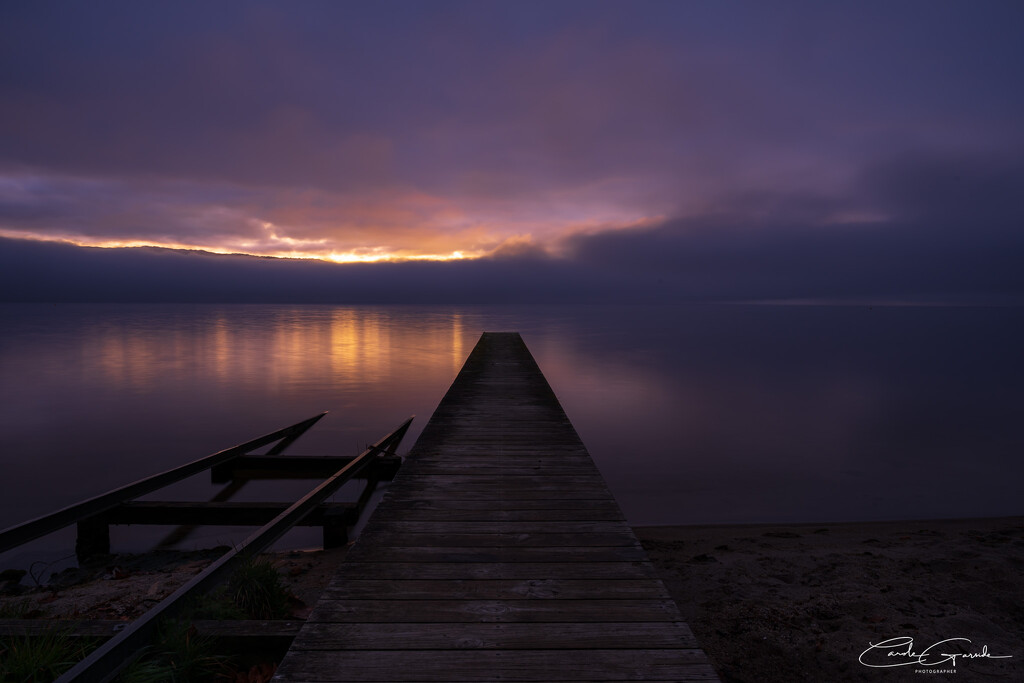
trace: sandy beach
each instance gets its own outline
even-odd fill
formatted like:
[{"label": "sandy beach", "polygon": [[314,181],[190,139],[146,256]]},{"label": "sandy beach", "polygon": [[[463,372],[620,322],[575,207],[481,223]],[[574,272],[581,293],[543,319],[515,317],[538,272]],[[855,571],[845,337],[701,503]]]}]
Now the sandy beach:
[{"label": "sandy beach", "polygon": [[[635,529],[679,607],[725,683],[778,683],[899,680],[1024,681],[1024,518],[989,519],[843,524],[639,527]],[[0,602],[31,602],[38,618],[131,619],[199,571],[216,553],[113,557],[109,566],[57,576],[54,586],[0,597]],[[280,553],[273,556],[295,600],[294,618],[305,618],[345,551]],[[870,646],[894,638],[912,638],[915,654],[951,637],[971,639],[942,644],[920,663],[908,656],[887,656],[890,650],[874,649],[862,656],[867,663],[905,665],[888,669],[870,668],[857,661]],[[991,657],[959,658],[954,662],[936,653],[983,653],[985,647]]]},{"label": "sandy beach", "polygon": [[[635,530],[698,639],[726,683],[773,683],[898,680],[1023,681],[1024,671],[1024,517],[992,519],[842,524],[642,527]],[[885,669],[864,667],[858,660],[871,645],[895,638],[913,638],[913,653],[920,654],[935,643],[957,637],[971,640],[943,643],[922,660],[887,652],[907,652],[907,646],[873,649],[863,656],[867,663],[904,666]],[[982,653],[985,646],[991,658],[957,658],[954,663],[936,653]]]}]

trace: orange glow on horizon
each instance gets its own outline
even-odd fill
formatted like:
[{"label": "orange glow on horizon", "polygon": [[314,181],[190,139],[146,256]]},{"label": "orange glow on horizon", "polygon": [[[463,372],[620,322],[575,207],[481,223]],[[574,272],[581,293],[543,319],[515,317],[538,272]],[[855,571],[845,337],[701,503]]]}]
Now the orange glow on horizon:
[{"label": "orange glow on horizon", "polygon": [[392,250],[383,247],[365,248],[342,251],[327,248],[322,252],[302,250],[247,249],[243,246],[232,248],[169,241],[149,240],[120,240],[46,236],[24,232],[0,229],[0,237],[66,244],[82,247],[101,248],[158,248],[204,252],[220,255],[240,255],[275,258],[325,261],[339,264],[416,261],[451,261],[481,258],[493,253],[488,250],[472,249],[460,249],[445,253],[421,253],[410,249]]},{"label": "orange glow on horizon", "polygon": [[0,228],[0,237],[94,248],[154,248],[281,259],[313,260],[337,264],[427,261],[456,261],[539,252],[558,257],[568,256],[572,251],[567,247],[573,239],[605,232],[646,229],[666,220],[662,215],[627,218],[598,215],[589,215],[524,221],[491,217],[452,226],[416,222],[376,232],[368,226],[325,229],[314,222],[301,228],[283,228],[268,220],[246,219],[242,226],[228,226],[221,232],[211,231],[190,241],[167,234],[151,237],[111,237],[55,230],[48,233]]}]

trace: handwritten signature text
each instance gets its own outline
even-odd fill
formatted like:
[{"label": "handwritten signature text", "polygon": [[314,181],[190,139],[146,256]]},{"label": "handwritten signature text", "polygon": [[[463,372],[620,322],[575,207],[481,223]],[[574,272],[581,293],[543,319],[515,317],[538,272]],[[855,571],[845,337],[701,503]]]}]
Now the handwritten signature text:
[{"label": "handwritten signature text", "polygon": [[994,655],[989,653],[987,645],[982,646],[981,651],[969,652],[950,652],[955,649],[965,649],[972,641],[966,638],[951,638],[939,641],[919,651],[915,649],[913,637],[904,636],[891,638],[877,643],[870,643],[869,647],[862,652],[858,660],[862,665],[873,668],[886,668],[915,665],[925,667],[948,665],[955,668],[959,660],[1012,658],[1012,655]]}]

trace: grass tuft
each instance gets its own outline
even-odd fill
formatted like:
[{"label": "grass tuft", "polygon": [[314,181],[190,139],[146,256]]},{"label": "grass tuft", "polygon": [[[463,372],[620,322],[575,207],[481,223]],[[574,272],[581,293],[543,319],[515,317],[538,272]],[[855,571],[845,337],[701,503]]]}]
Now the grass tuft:
[{"label": "grass tuft", "polygon": [[28,637],[8,637],[0,638],[0,683],[33,683],[37,681],[52,681],[58,677],[87,655],[97,645],[93,639],[75,638],[65,631],[54,630],[43,635]]},{"label": "grass tuft", "polygon": [[251,558],[235,571],[228,583],[227,594],[240,609],[252,619],[270,619],[286,617],[289,612],[289,593],[282,583],[280,574],[270,561],[260,558]]},{"label": "grass tuft", "polygon": [[126,667],[119,676],[120,683],[156,683],[160,682],[195,683],[215,680],[226,671],[229,657],[215,654],[215,644],[213,639],[198,635],[194,627],[187,621],[172,620],[163,625],[154,645],[146,650],[136,661]]}]

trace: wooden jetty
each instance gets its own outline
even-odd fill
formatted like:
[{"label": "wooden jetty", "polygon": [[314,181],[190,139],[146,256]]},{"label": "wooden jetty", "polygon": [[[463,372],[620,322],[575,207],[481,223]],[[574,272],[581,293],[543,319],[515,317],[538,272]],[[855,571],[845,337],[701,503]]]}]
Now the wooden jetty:
[{"label": "wooden jetty", "polygon": [[484,333],[423,432],[376,511],[342,563],[332,583],[293,642],[274,679],[279,682],[378,681],[714,681],[719,680],[656,574],[582,443],[518,333]]}]

